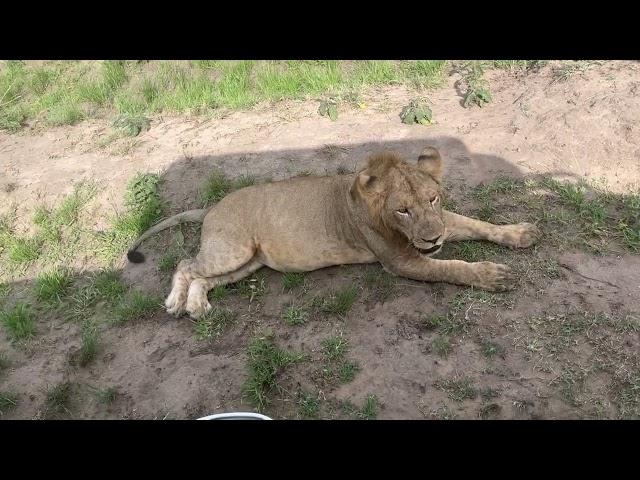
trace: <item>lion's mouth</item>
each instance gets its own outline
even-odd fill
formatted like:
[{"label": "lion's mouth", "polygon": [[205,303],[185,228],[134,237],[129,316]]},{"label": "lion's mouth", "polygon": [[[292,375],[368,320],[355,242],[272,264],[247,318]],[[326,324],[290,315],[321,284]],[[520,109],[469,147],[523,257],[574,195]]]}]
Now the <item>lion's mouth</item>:
[{"label": "lion's mouth", "polygon": [[433,253],[437,251],[441,248],[441,245],[435,245],[429,248],[424,249],[422,248],[416,247],[414,244],[414,248],[420,253],[424,255],[427,255]]}]

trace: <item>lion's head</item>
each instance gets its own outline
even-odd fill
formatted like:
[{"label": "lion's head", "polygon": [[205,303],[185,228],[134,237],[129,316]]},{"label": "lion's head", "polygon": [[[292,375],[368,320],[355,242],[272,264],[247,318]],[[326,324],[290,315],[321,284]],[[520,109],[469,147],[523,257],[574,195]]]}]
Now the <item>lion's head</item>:
[{"label": "lion's head", "polygon": [[442,161],[438,150],[433,147],[427,147],[421,152],[416,165],[408,163],[395,154],[388,152],[377,154],[369,158],[367,166],[357,174],[350,193],[354,199],[362,202],[366,205],[377,230],[388,239],[408,244],[424,255],[432,255],[440,249],[444,239],[445,227],[442,217],[442,188],[440,183],[442,174]]}]

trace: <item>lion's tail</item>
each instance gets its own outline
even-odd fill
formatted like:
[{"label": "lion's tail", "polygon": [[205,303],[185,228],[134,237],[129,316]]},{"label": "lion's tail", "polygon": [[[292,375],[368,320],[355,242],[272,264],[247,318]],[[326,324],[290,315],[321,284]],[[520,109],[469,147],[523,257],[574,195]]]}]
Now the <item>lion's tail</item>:
[{"label": "lion's tail", "polygon": [[127,252],[127,257],[130,262],[135,263],[142,263],[145,259],[144,255],[136,250],[141,244],[145,240],[151,236],[161,231],[179,224],[187,222],[199,223],[203,222],[205,216],[209,209],[198,209],[180,213],[162,221],[145,231],[133,244]]}]

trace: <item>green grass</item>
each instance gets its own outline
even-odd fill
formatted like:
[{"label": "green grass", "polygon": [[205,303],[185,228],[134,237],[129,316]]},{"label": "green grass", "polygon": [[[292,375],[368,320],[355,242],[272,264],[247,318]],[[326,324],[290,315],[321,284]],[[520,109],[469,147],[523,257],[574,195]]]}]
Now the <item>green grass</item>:
[{"label": "green grass", "polygon": [[48,303],[59,302],[67,295],[72,284],[72,276],[70,270],[57,268],[52,270],[40,272],[36,280],[36,297],[40,300]]},{"label": "green grass", "polygon": [[453,420],[457,419],[457,415],[447,406],[443,406],[429,413],[431,417],[437,420]]},{"label": "green grass", "polygon": [[207,206],[220,200],[233,191],[255,184],[255,178],[247,175],[232,179],[227,178],[221,171],[213,171],[202,186],[200,190],[200,195],[203,206]]},{"label": "green grass", "polygon": [[224,299],[228,296],[229,292],[229,290],[226,285],[219,285],[210,290],[210,291],[208,295],[211,299],[218,301],[220,301]]},{"label": "green grass", "polygon": [[454,306],[453,313],[446,315],[437,315],[425,316],[422,320],[422,324],[426,330],[434,330],[444,336],[454,336],[465,332],[467,327],[466,323],[463,319],[459,318],[455,315],[456,311]]},{"label": "green grass", "polygon": [[286,325],[301,325],[305,323],[308,318],[308,314],[306,310],[302,307],[297,307],[293,305],[290,305],[283,311],[282,318]]},{"label": "green grass", "polygon": [[41,252],[41,245],[37,238],[27,238],[11,237],[7,243],[6,241],[7,259],[12,266],[17,266],[29,264],[38,259]]},{"label": "green grass", "polygon": [[318,399],[310,393],[303,392],[299,394],[298,403],[299,414],[304,418],[317,418],[320,408],[320,403]]},{"label": "green grass", "polygon": [[452,347],[450,338],[444,335],[439,335],[434,339],[432,343],[432,347],[436,354],[442,357],[446,357],[452,351]]},{"label": "green grass", "polygon": [[288,292],[299,287],[303,285],[305,281],[305,273],[289,272],[285,272],[282,276],[282,285],[284,290]]},{"label": "green grass", "polygon": [[492,358],[497,356],[502,357],[505,355],[505,349],[499,344],[490,340],[483,340],[481,344],[481,351],[483,355],[487,358]]},{"label": "green grass", "polygon": [[343,360],[345,355],[348,350],[349,346],[349,341],[342,334],[325,339],[322,343],[323,352],[326,359],[330,361],[339,361]]},{"label": "green grass", "polygon": [[93,276],[91,285],[99,299],[114,302],[120,299],[125,294],[127,287],[120,277],[120,273],[116,270],[108,269],[99,272]]},{"label": "green grass", "polygon": [[540,60],[495,60],[490,62],[490,66],[497,69],[515,70],[519,70],[536,69],[542,67],[548,63],[548,61]]},{"label": "green grass", "polygon": [[342,383],[348,383],[352,381],[360,370],[359,366],[356,362],[345,360],[340,366],[338,372],[338,377]]},{"label": "green grass", "polygon": [[89,283],[77,289],[69,296],[67,312],[70,319],[76,321],[83,321],[94,315],[93,309],[99,302],[103,301],[107,303],[106,308],[101,311],[109,311],[111,307],[115,306],[123,300],[127,287],[121,279],[118,271],[110,269],[106,269],[93,274],[89,278]]},{"label": "green grass", "polygon": [[501,406],[493,402],[488,404],[483,404],[480,409],[478,413],[478,417],[485,420],[493,417],[497,417],[501,411]]},{"label": "green grass", "polygon": [[0,283],[0,301],[7,297],[11,290],[11,288],[8,284],[1,282]]},{"label": "green grass", "polygon": [[108,388],[96,390],[95,395],[99,403],[105,405],[109,405],[114,402],[118,394],[116,387],[108,387]]},{"label": "green grass", "polygon": [[248,377],[244,385],[244,392],[253,406],[262,412],[269,402],[269,395],[274,389],[278,391],[279,387],[277,381],[278,374],[291,365],[301,361],[305,358],[304,354],[285,351],[276,346],[271,337],[253,338],[247,348],[248,368]]},{"label": "green grass", "polygon": [[11,362],[8,357],[5,353],[0,352],[0,374],[11,366]]},{"label": "green grass", "polygon": [[346,401],[342,403],[343,412],[358,419],[368,420],[372,420],[377,417],[378,409],[378,398],[373,394],[369,394],[365,399],[363,405],[360,409],[350,401]]},{"label": "green grass", "polygon": [[[501,176],[488,183],[477,186],[471,194],[476,207],[470,216],[495,223],[517,223],[523,221],[538,223],[545,235],[545,241],[560,247],[572,246],[598,252],[613,250],[618,251],[620,246],[634,253],[640,252],[640,191],[623,194],[614,194],[606,190],[606,186],[583,180],[577,182],[563,181],[546,176],[522,180]],[[506,248],[483,242],[460,242],[450,248],[453,254],[469,261],[485,260],[507,252]]]},{"label": "green grass", "polygon": [[242,297],[249,299],[250,303],[255,299],[261,299],[268,291],[268,286],[264,274],[260,272],[249,278],[243,279],[235,284],[235,288]]},{"label": "green grass", "polygon": [[97,252],[102,258],[108,261],[112,261],[123,254],[137,237],[152,226],[160,221],[166,208],[165,202],[161,199],[158,189],[161,180],[158,174],[144,173],[137,173],[128,183],[125,194],[125,211],[118,214],[112,219],[110,228],[99,236],[99,245]]},{"label": "green grass", "polygon": [[36,333],[35,316],[31,311],[29,306],[23,303],[18,303],[10,310],[5,310],[0,313],[0,321],[11,338],[15,340],[25,340],[33,337]]},{"label": "green grass", "polygon": [[353,305],[358,295],[358,288],[353,285],[340,290],[330,292],[328,295],[315,297],[312,302],[312,307],[317,310],[323,313],[332,315],[343,316],[347,314]]},{"label": "green grass", "polygon": [[155,114],[168,113],[210,114],[221,109],[237,110],[250,107],[256,103],[289,99],[319,98],[328,94],[337,95],[341,98],[354,98],[365,88],[391,84],[404,84],[417,89],[432,88],[442,84],[449,62],[437,60],[400,61],[232,61],[201,60],[197,61],[48,61],[40,65],[29,62],[5,63],[5,68],[0,70],[0,128],[12,131],[20,130],[28,119],[47,125],[63,125],[76,123],[86,118],[127,116],[135,121],[124,122],[124,131],[136,134],[145,122],[137,120]]},{"label": "green grass", "polygon": [[161,256],[158,262],[158,270],[164,273],[168,273],[173,271],[176,267],[180,259],[178,255],[175,251],[168,251]]},{"label": "green grass", "polygon": [[11,410],[17,407],[18,403],[18,396],[12,392],[0,391],[0,416],[1,416],[7,413]]},{"label": "green grass", "polygon": [[482,241],[461,241],[454,243],[450,246],[453,258],[469,262],[478,262],[490,260],[499,252],[506,247],[502,247],[498,245]]},{"label": "green grass", "polygon": [[214,340],[220,337],[225,329],[235,321],[236,315],[233,311],[216,307],[213,307],[207,314],[197,320],[195,324],[195,330],[197,338],[201,340]]},{"label": "green grass", "polygon": [[91,318],[86,318],[83,322],[81,329],[81,347],[69,357],[69,363],[72,365],[77,365],[81,367],[84,367],[91,363],[96,357],[99,345],[99,340],[97,326]]},{"label": "green grass", "polygon": [[366,398],[362,408],[359,413],[359,417],[365,420],[371,420],[377,418],[378,408],[378,400],[376,396],[370,393]]},{"label": "green grass", "polygon": [[492,101],[491,93],[487,82],[484,77],[484,73],[485,67],[483,62],[475,61],[470,61],[462,65],[461,69],[466,87],[466,91],[464,96],[463,105],[466,108],[475,105],[482,107],[483,105]]},{"label": "green grass", "polygon": [[47,413],[56,415],[65,413],[70,414],[70,408],[73,385],[69,382],[64,382],[49,389],[46,395],[46,401]]},{"label": "green grass", "polygon": [[133,291],[119,302],[116,307],[113,322],[118,325],[121,325],[142,319],[159,310],[161,306],[161,302],[159,298],[144,293],[139,291]]},{"label": "green grass", "polygon": [[455,376],[451,378],[440,379],[434,383],[435,387],[445,392],[450,399],[457,402],[461,402],[467,399],[472,399],[476,398],[478,392],[474,386],[472,380],[466,377]]}]

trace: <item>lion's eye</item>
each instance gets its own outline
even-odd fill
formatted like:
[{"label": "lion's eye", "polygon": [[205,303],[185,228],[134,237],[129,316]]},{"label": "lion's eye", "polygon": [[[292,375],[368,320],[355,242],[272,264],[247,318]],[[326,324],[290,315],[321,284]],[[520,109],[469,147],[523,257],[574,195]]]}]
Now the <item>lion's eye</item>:
[{"label": "lion's eye", "polygon": [[439,200],[439,196],[437,196],[433,197],[430,201],[431,205],[434,206],[435,206],[435,205]]},{"label": "lion's eye", "polygon": [[409,214],[409,213],[408,209],[405,208],[397,210],[397,213],[401,215],[408,216]]}]

